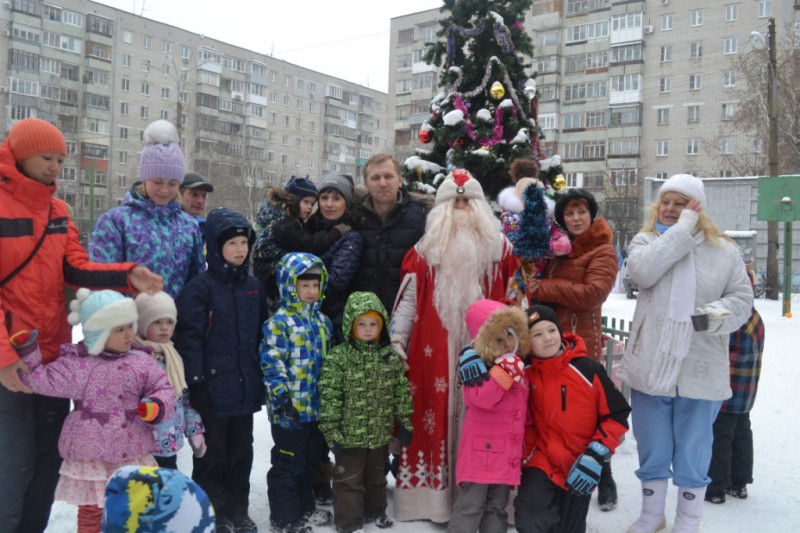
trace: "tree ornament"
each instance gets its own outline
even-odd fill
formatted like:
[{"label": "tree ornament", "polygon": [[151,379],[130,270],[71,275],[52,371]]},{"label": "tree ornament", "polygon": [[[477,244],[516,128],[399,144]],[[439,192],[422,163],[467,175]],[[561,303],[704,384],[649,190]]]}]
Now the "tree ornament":
[{"label": "tree ornament", "polygon": [[430,143],[433,137],[432,133],[430,129],[420,129],[418,137],[420,142],[424,143],[425,144]]},{"label": "tree ornament", "polygon": [[523,90],[525,94],[529,99],[533,99],[536,93],[536,81],[532,78],[528,78],[525,83]]},{"label": "tree ornament", "polygon": [[559,191],[563,190],[566,186],[566,182],[565,178],[562,174],[558,174],[553,180],[551,186],[555,191]]},{"label": "tree ornament", "polygon": [[490,89],[490,95],[494,100],[498,100],[502,99],[505,95],[505,90],[503,86],[499,81],[494,81]]}]

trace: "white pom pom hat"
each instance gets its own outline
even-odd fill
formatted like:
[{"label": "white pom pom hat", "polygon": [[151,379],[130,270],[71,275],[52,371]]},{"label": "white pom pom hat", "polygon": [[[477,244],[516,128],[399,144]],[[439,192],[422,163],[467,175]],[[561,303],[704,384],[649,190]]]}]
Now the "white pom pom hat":
[{"label": "white pom pom hat", "polygon": [[185,173],[185,159],[179,144],[179,139],[176,127],[169,121],[161,119],[150,124],[145,130],[143,136],[146,144],[141,155],[139,169],[139,180],[144,181],[150,179],[174,179],[182,183]]},{"label": "white pom pom hat", "polygon": [[91,291],[85,288],[77,290],[77,299],[70,301],[70,312],[68,316],[68,322],[72,325],[81,324],[84,337],[84,343],[89,353],[96,356],[102,352],[113,328],[136,323],[138,318],[137,309],[134,300],[112,290]]}]

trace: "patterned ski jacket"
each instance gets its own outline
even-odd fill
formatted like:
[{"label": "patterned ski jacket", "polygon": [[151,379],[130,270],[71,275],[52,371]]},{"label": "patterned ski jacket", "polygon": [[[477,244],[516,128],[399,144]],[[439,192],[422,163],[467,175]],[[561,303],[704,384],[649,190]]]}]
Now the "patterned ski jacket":
[{"label": "patterned ski jacket", "polygon": [[296,293],[297,277],[314,266],[321,270],[320,295],[325,293],[327,274],[322,260],[314,255],[302,253],[292,253],[284,256],[278,265],[278,284],[282,305],[274,315],[264,323],[262,330],[263,338],[259,347],[261,366],[268,396],[268,408],[271,422],[276,423],[279,417],[276,408],[282,404],[285,395],[290,395],[294,406],[298,411],[301,423],[317,422],[319,409],[319,378],[323,360],[329,346],[331,335],[331,322],[321,311],[321,298],[312,303],[301,302]]},{"label": "patterned ski jacket", "polygon": [[[335,347],[325,358],[320,381],[321,404],[319,421],[321,429],[329,445],[337,443],[346,448],[363,448],[374,449],[389,443],[392,439],[395,419],[409,430],[413,430],[410,419],[413,409],[409,386],[402,363],[391,344],[387,328],[388,315],[376,294],[368,292],[355,292],[348,298],[344,311],[344,323],[342,330],[346,342]],[[350,334],[356,318],[370,311],[376,311],[383,317],[383,326],[379,340],[373,344],[352,338]]]},{"label": "patterned ski jacket", "polygon": [[762,357],[764,348],[765,330],[764,324],[757,310],[753,308],[750,318],[736,331],[730,334],[729,345],[730,377],[732,396],[722,404],[721,411],[729,413],[746,413],[752,409],[756,395],[760,378]]},{"label": "patterned ski jacket", "polygon": [[119,262],[125,260],[134,261],[163,276],[164,292],[175,298],[187,282],[205,269],[205,258],[203,252],[203,243],[198,225],[188,213],[184,212],[178,202],[172,201],[162,207],[137,192],[135,185],[129,192],[121,205],[102,214],[93,229],[89,246],[89,254],[92,260],[103,263]]}]

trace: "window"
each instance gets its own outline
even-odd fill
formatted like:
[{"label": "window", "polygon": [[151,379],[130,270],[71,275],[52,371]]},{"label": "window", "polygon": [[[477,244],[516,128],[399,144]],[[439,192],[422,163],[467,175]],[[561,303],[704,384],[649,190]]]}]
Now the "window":
[{"label": "window", "polygon": [[141,106],[140,109],[140,117],[144,119],[147,119],[149,115],[149,110],[147,106]]},{"label": "window", "polygon": [[171,91],[169,87],[162,87],[161,90],[161,98],[164,99],[169,99],[170,97],[170,93]]},{"label": "window", "polygon": [[673,15],[671,14],[661,15],[660,20],[661,24],[660,27],[662,31],[667,31],[673,29]]},{"label": "window", "polygon": [[736,37],[729,37],[724,39],[724,54],[733,54],[737,53],[738,46],[738,42]]},{"label": "window", "polygon": [[145,35],[143,38],[143,44],[144,48],[148,49],[152,49],[153,41],[153,40],[152,36]]},{"label": "window", "polygon": [[672,77],[662,77],[659,81],[659,91],[662,93],[667,93],[671,92]]},{"label": "window", "polygon": [[636,181],[636,169],[611,169],[611,175],[612,183],[616,186],[635,185]]},{"label": "window", "polygon": [[632,91],[638,91],[640,82],[641,74],[624,74],[626,75],[611,76],[611,88],[613,92]]},{"label": "window", "polygon": [[763,138],[761,137],[757,137],[754,141],[753,143],[752,150],[754,153],[764,153],[765,146],[765,142]]},{"label": "window", "polygon": [[758,0],[758,18],[760,18],[772,16],[772,0]]},{"label": "window", "polygon": [[124,54],[122,57],[122,62],[124,67],[130,68],[132,63],[132,56],[129,54]]},{"label": "window", "polygon": [[687,108],[687,122],[694,123],[699,122],[700,118],[700,105],[688,105]]},{"label": "window", "polygon": [[610,62],[614,63],[636,61],[642,59],[642,45],[640,43],[630,45],[613,47],[611,50],[611,55]]},{"label": "window", "polygon": [[398,32],[398,44],[399,46],[412,44],[414,41],[414,32],[413,28],[411,29],[402,30]]},{"label": "window", "polygon": [[133,32],[128,30],[124,30],[126,31],[123,31],[123,42],[127,44],[132,44],[133,42]]},{"label": "window", "polygon": [[437,26],[433,25],[428,25],[430,26],[420,27],[420,39],[424,42],[432,42],[436,41]]},{"label": "window", "polygon": [[731,120],[737,112],[738,108],[738,104],[734,102],[727,103],[722,103],[722,120]]},{"label": "window", "polygon": [[597,160],[605,158],[605,152],[606,146],[605,141],[585,141],[583,148],[583,160]]},{"label": "window", "polygon": [[690,10],[690,26],[694,27],[703,25],[703,9],[699,9],[695,10]]},{"label": "window", "polygon": [[[113,21],[104,17],[92,14],[87,16],[87,31],[110,37],[113,35]],[[66,11],[63,13],[66,15]]]},{"label": "window", "polygon": [[65,10],[62,13],[62,20],[64,24],[66,24],[78,27],[82,27],[83,16],[79,14]]},{"label": "window", "polygon": [[545,47],[554,45],[558,44],[558,30],[550,30],[536,33],[538,47]]},{"label": "window", "polygon": [[585,112],[585,123],[587,128],[599,128],[607,126],[607,113],[604,109],[603,111]]},{"label": "window", "polygon": [[141,91],[142,95],[150,96],[149,95],[149,83],[145,82],[142,82],[141,87]]},{"label": "window", "polygon": [[120,114],[123,116],[128,116],[129,112],[129,104],[125,102],[120,103]]},{"label": "window", "polygon": [[129,128],[126,126],[120,126],[120,131],[119,129],[120,135],[120,139],[123,140],[127,140],[129,136]]},{"label": "window", "polygon": [[669,140],[656,140],[656,156],[669,156]]},{"label": "window", "polygon": [[583,114],[581,113],[566,113],[563,118],[563,128],[564,130],[581,128],[583,126],[582,122]]},{"label": "window", "polygon": [[164,120],[169,120],[169,112],[166,110],[161,110],[160,113],[160,118]]},{"label": "window", "polygon": [[731,137],[727,137],[722,140],[721,147],[721,152],[724,154],[733,154],[735,150],[735,140]]},{"label": "window", "polygon": [[723,87],[734,87],[736,84],[736,70],[727,70],[722,74],[724,74],[723,79]]},{"label": "window", "polygon": [[689,77],[689,90],[697,90],[701,89],[702,83],[702,74],[691,74]]},{"label": "window", "polygon": [[613,138],[609,139],[609,145],[608,150],[610,156],[623,156],[636,155],[638,152],[638,138],[634,137],[620,137],[618,138]]},{"label": "window", "polygon": [[612,107],[610,110],[609,126],[616,126],[640,125],[640,105],[635,105]]},{"label": "window", "polygon": [[123,164],[127,164],[127,162],[128,152],[124,151],[119,151],[119,163],[125,165]]},{"label": "window", "polygon": [[166,55],[171,55],[172,53],[173,47],[173,43],[169,41],[164,41],[163,44],[163,53]]},{"label": "window", "polygon": [[689,155],[699,155],[699,144],[700,142],[698,138],[691,138],[687,139],[687,143],[686,154]]},{"label": "window", "polygon": [[405,79],[401,80],[396,80],[396,94],[410,93],[412,89],[412,83],[413,83],[411,79]]},{"label": "window", "polygon": [[142,70],[145,72],[149,72],[151,67],[151,61],[148,59],[144,59],[142,63]]},{"label": "window", "polygon": [[702,45],[698,42],[691,42],[690,45],[690,59],[698,59],[702,57]]},{"label": "window", "polygon": [[660,61],[663,62],[672,61],[672,45],[665,45],[660,48]]},{"label": "window", "polygon": [[657,124],[663,125],[664,124],[669,124],[670,108],[656,108],[657,118]]},{"label": "window", "polygon": [[642,28],[642,12],[641,12],[628,13],[621,15],[612,16],[612,21],[611,30],[616,31],[634,28]]},{"label": "window", "polygon": [[732,22],[738,20],[738,4],[730,4],[724,6],[724,18],[725,22]]}]

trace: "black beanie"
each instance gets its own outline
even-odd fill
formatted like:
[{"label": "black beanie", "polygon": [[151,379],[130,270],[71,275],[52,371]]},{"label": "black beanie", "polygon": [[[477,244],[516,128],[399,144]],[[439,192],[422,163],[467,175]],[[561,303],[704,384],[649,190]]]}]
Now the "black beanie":
[{"label": "black beanie", "polygon": [[240,227],[232,226],[223,230],[218,236],[217,243],[220,250],[227,241],[236,237],[242,236],[248,239],[248,244],[252,247],[252,230],[248,227]]},{"label": "black beanie", "polygon": [[554,217],[556,221],[561,228],[566,229],[564,218],[564,211],[567,205],[572,201],[582,201],[586,202],[590,213],[592,223],[598,213],[598,205],[594,196],[589,192],[583,189],[569,189],[567,192],[561,195],[556,204],[554,212]]},{"label": "black beanie", "polygon": [[558,330],[560,336],[563,336],[563,332],[557,315],[551,308],[543,305],[535,305],[530,307],[526,310],[526,314],[528,317],[528,326],[530,330],[536,323],[542,321],[548,321],[554,323]]}]

